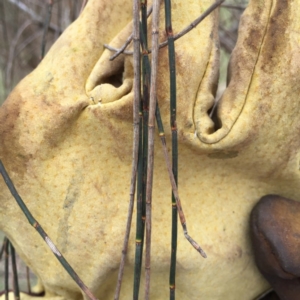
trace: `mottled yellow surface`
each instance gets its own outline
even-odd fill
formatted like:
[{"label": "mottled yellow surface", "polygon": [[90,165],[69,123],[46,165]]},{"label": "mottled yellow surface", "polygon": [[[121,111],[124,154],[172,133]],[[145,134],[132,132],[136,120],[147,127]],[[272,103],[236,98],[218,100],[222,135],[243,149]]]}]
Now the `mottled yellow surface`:
[{"label": "mottled yellow surface", "polygon": [[[212,107],[218,72],[217,11],[191,32],[176,42],[178,100],[179,156],[179,191],[187,219],[189,232],[201,245],[209,256],[204,260],[188,243],[179,230],[177,273],[177,299],[184,300],[200,299],[211,300],[252,300],[269,287],[255,267],[249,239],[249,214],[255,203],[265,194],[274,193],[296,200],[300,199],[299,177],[300,121],[299,85],[300,57],[300,11],[299,0],[252,0],[242,18],[238,41],[230,62],[230,82],[219,104],[217,126],[208,116],[208,110]],[[101,299],[113,299],[125,228],[129,194],[132,140],[132,91],[133,69],[131,56],[121,56],[114,62],[108,61],[111,53],[102,47],[105,42],[119,48],[131,32],[131,1],[90,0],[81,17],[64,32],[35,71],[25,78],[15,89],[0,109],[0,156],[23,199],[32,213],[87,285]],[[85,299],[80,290],[60,265],[40,237],[30,226],[0,178],[0,227],[9,237],[24,260],[38,276],[46,291],[46,298],[56,300]],[[151,275],[151,300],[167,299],[170,256],[170,187],[160,143],[156,138],[153,203],[153,237]],[[187,1],[173,0],[174,32],[178,32],[204,11],[214,1],[210,0]],[[158,96],[169,144],[169,87],[167,47],[160,51]],[[134,261],[134,229],[132,229],[121,299],[131,299]],[[121,70],[124,65],[123,84],[117,88],[111,85],[111,76]],[[160,37],[165,39],[162,9]]]}]

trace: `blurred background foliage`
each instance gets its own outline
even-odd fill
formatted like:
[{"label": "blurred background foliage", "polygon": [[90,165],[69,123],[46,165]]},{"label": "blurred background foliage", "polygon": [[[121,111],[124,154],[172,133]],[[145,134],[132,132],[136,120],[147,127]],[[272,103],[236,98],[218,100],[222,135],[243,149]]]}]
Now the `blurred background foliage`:
[{"label": "blurred background foliage", "polygon": [[[0,106],[15,85],[38,65],[42,56],[42,45],[44,44],[46,52],[65,29],[70,24],[77,18],[88,0],[0,0]],[[221,58],[219,95],[226,86],[226,73],[228,61],[237,39],[237,33],[240,17],[249,0],[228,0],[221,6],[220,13],[220,23],[219,32],[221,51]],[[24,266],[21,261],[18,261],[20,276],[21,289],[26,291],[26,271]],[[1,261],[0,266],[0,290],[3,290],[3,281],[4,265]],[[0,246],[4,235],[0,231]],[[49,11],[51,11],[51,18],[47,29],[47,21],[50,17]],[[45,43],[42,42],[45,37]]]},{"label": "blurred background foliage", "polygon": [[[60,35],[79,15],[86,2],[85,0],[0,0],[0,106],[7,96],[20,80],[33,70],[34,70],[41,60],[43,39],[46,36],[45,53],[50,48],[55,41]],[[19,282],[21,291],[27,291],[26,267],[20,259],[17,259]],[[4,257],[0,264],[0,293],[4,288]],[[0,231],[0,249],[5,235]],[[47,31],[45,28],[51,11],[51,19]],[[36,280],[35,276],[31,273],[31,284],[35,284]],[[10,275],[10,290],[12,287],[12,275]]]},{"label": "blurred background foliage", "polygon": [[0,104],[6,98],[9,93],[17,83],[37,66],[41,59],[41,50],[43,37],[45,33],[45,26],[51,9],[51,20],[46,35],[46,52],[65,29],[70,24],[77,18],[86,1],[82,0],[0,0],[0,71]]},{"label": "blurred background foliage", "polygon": [[[0,0],[0,105],[17,83],[37,66],[41,58],[43,37],[46,36],[45,53],[65,29],[70,24],[75,20],[88,0]],[[240,16],[247,4],[248,0],[228,0],[221,6],[220,15],[220,29],[219,33],[220,37],[221,53],[221,82],[220,87],[224,89],[228,59],[237,39],[237,32]],[[48,17],[50,8],[52,10],[50,23],[47,31],[45,33],[45,24]]]}]

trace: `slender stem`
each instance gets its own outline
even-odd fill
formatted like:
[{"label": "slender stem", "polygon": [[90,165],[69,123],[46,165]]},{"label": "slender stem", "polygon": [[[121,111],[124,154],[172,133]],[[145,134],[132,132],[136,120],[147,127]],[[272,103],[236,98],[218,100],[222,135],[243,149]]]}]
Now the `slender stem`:
[{"label": "slender stem", "polygon": [[[197,26],[211,13],[225,1],[226,0],[218,0],[210,6],[207,10],[196,19],[180,32],[178,34],[174,35],[174,41],[175,41],[183,36],[193,29]],[[111,51],[112,51],[116,52],[120,50],[109,45],[105,45],[105,47]],[[168,40],[167,40],[159,44],[159,49],[160,49],[168,45]],[[132,51],[123,51],[123,54],[130,55],[134,54],[133,53]],[[154,50],[150,49],[149,48],[149,53],[150,53]]]},{"label": "slender stem", "polygon": [[[173,172],[176,185],[178,186],[178,140],[177,135],[176,112],[177,103],[176,96],[176,76],[175,53],[174,38],[173,34],[171,14],[171,0],[165,0],[165,27],[168,43],[169,66],[170,74],[170,123],[172,135],[172,172]],[[170,295],[170,299],[174,300],[175,298],[176,265],[177,247],[178,222],[178,218],[176,200],[172,192],[172,218],[171,251],[170,274],[169,281]]]},{"label": "slender stem", "polygon": [[[205,253],[202,249],[188,234],[187,229],[186,222],[178,192],[172,169],[172,166],[170,161],[166,144],[166,140],[165,136],[162,122],[159,107],[157,102],[156,106],[156,110],[155,114],[158,126],[159,134],[162,143],[164,155],[171,184],[173,194],[176,200],[177,209],[179,213],[181,223],[183,228],[184,234],[186,238],[199,253],[204,257],[206,257]],[[149,71],[149,73],[151,72],[150,67],[148,54],[145,48],[145,38],[141,29],[141,42],[143,54],[147,59],[145,65]]]},{"label": "slender stem", "polygon": [[140,283],[141,270],[143,249],[144,233],[143,207],[143,173],[144,175],[143,166],[143,126],[142,119],[143,121],[142,110],[142,105],[140,105],[140,126],[139,147],[138,170],[137,193],[137,209],[136,232],[136,240],[135,259],[134,274],[133,297],[134,300],[138,299]]},{"label": "slender stem", "polygon": [[133,0],[134,28],[133,36],[134,44],[134,92],[133,115],[133,124],[134,128],[133,137],[133,144],[132,167],[131,183],[130,192],[130,198],[128,212],[128,216],[125,235],[122,252],[121,263],[120,263],[117,286],[116,287],[114,299],[116,300],[119,299],[126,257],[130,232],[132,217],[134,202],[135,191],[136,183],[136,178],[138,161],[139,139],[140,122],[139,117],[140,95],[140,60],[139,21],[139,0]]},{"label": "slender stem", "polygon": [[17,268],[16,261],[16,255],[15,250],[11,242],[10,243],[10,249],[12,265],[13,277],[13,282],[14,298],[15,300],[19,300],[20,298],[20,294],[18,278]]},{"label": "slender stem", "polygon": [[151,255],[151,251],[152,215],[152,193],[153,177],[154,155],[154,142],[155,118],[157,86],[157,68],[158,64],[159,42],[159,16],[160,0],[154,0],[153,3],[152,35],[152,48],[151,73],[150,99],[149,104],[149,113],[148,136],[148,157],[146,193],[146,248],[145,267],[146,271],[145,282],[145,300],[149,300],[150,286],[150,277]]},{"label": "slender stem", "polygon": [[179,196],[177,187],[172,169],[172,164],[171,164],[167,148],[166,143],[165,135],[162,122],[161,119],[160,113],[158,108],[157,107],[156,113],[156,117],[158,125],[159,135],[160,136],[163,148],[164,155],[169,176],[169,179],[172,187],[172,191],[175,198],[179,217],[183,230],[185,238],[189,241],[194,248],[205,258],[207,257],[206,254],[196,241],[188,234],[186,221],[185,217]]},{"label": "slender stem", "polygon": [[[116,50],[116,53],[110,57],[110,61],[114,60],[117,57],[124,52],[127,47],[131,42],[133,37],[133,32],[127,39],[121,48]],[[152,8],[154,7],[150,6],[149,10],[147,12],[147,17],[149,17],[150,16],[152,12]],[[106,44],[103,45],[103,46],[108,49],[110,49],[110,46]],[[143,0],[139,0],[141,1]],[[147,5],[146,6],[147,8]]]},{"label": "slender stem", "polygon": [[143,85],[143,100],[141,104],[141,109],[140,114],[143,121],[143,125],[141,129],[143,133],[141,135],[142,139],[142,143],[140,143],[139,173],[138,188],[139,191],[137,199],[137,219],[136,242],[134,281],[134,287],[133,298],[134,300],[138,299],[142,264],[142,259],[144,242],[145,214],[146,189],[147,175],[148,138],[148,125],[149,103],[150,77],[151,73],[147,51],[147,0],[141,0],[141,10],[142,20],[140,26],[140,31],[142,51],[142,67],[143,75],[142,73]]},{"label": "slender stem", "polygon": [[222,6],[221,4],[221,7],[226,8],[240,10],[242,11],[245,10],[246,7],[237,5],[227,5],[223,4]]},{"label": "slender stem", "polygon": [[[180,32],[178,34],[174,35],[174,41],[180,38],[189,32],[193,29],[208,16],[219,6],[226,0],[217,0],[216,2],[211,5],[208,9],[195,20],[184,29]],[[166,46],[168,43],[168,41],[166,41],[161,44],[160,43],[160,48]]]},{"label": "slender stem", "polygon": [[30,277],[30,270],[28,266],[26,266],[26,272],[27,286],[28,294],[31,294],[31,290]]},{"label": "slender stem", "polygon": [[4,280],[5,292],[5,300],[8,300],[9,288],[9,240],[7,239],[6,238],[4,246],[5,264]]},{"label": "slender stem", "polygon": [[[122,53],[124,52],[127,47],[131,42],[133,38],[133,32],[127,39],[121,48],[116,51],[116,53],[111,56],[109,60],[112,61]],[[104,44],[104,46],[106,49],[108,45],[106,44]]]},{"label": "slender stem", "polygon": [[56,247],[52,241],[48,236],[41,226],[32,215],[30,212],[14,186],[1,160],[0,161],[0,172],[3,178],[13,197],[14,197],[22,211],[26,217],[28,221],[38,232],[44,240],[52,252],[56,257],[64,268],[82,290],[90,299],[95,300],[97,299],[87,287],[80,278],[70,265]]},{"label": "slender stem", "polygon": [[7,237],[4,237],[3,240],[0,252],[0,260],[1,262],[4,253],[5,247],[7,241]]}]

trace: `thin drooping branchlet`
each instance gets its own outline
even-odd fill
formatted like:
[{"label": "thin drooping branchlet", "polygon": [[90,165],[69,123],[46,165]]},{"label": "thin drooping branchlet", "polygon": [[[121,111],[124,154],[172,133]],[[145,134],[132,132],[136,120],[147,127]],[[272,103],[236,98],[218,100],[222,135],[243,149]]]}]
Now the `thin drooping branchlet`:
[{"label": "thin drooping branchlet", "polygon": [[12,195],[15,199],[28,221],[36,230],[39,233],[50,249],[59,261],[63,267],[77,284],[86,295],[89,299],[98,300],[87,287],[80,278],[64,257],[57,248],[52,241],[48,236],[41,226],[33,216],[18,193],[11,180],[1,160],[0,161],[0,172],[4,180]]},{"label": "thin drooping branchlet", "polygon": [[[169,69],[170,79],[170,123],[172,139],[172,170],[174,177],[175,182],[178,187],[178,139],[177,135],[176,112],[177,107],[176,90],[176,75],[175,52],[174,39],[172,26],[171,11],[171,0],[165,0],[165,28],[168,44]],[[171,250],[170,271],[169,280],[170,296],[170,300],[175,300],[176,265],[177,247],[178,219],[176,200],[172,192],[172,217],[171,240]]]},{"label": "thin drooping branchlet", "polygon": [[[174,35],[174,41],[175,41],[183,36],[196,27],[208,16],[226,0],[218,0],[210,6],[207,10],[196,19],[180,32],[178,34]],[[115,48],[109,45],[105,45],[108,50],[116,52],[120,51],[120,49]],[[168,45],[168,39],[160,44],[159,45],[159,49],[160,49]],[[121,53],[128,55],[132,55],[134,53],[131,51],[126,50]],[[149,49],[148,52],[151,53],[153,49]]]},{"label": "thin drooping branchlet", "polygon": [[133,125],[134,129],[133,136],[133,145],[132,166],[131,181],[130,192],[130,196],[126,229],[123,245],[121,260],[119,269],[118,278],[114,299],[116,300],[119,299],[124,269],[129,240],[132,217],[136,184],[136,178],[138,162],[139,139],[140,121],[139,113],[140,101],[140,91],[141,87],[140,78],[140,43],[139,20],[139,0],[133,0],[133,8],[134,16],[133,25],[134,29],[133,33],[134,51],[134,90],[133,113]]},{"label": "thin drooping branchlet", "polygon": [[[111,61],[115,59],[117,57],[124,52],[127,47],[131,42],[133,38],[133,32],[127,39],[121,48],[117,50],[115,54],[111,56],[109,60]],[[147,17],[149,17],[151,15],[153,6],[150,6],[147,12]],[[111,46],[107,44],[104,44],[103,46],[108,49],[111,50]],[[143,5],[142,2],[141,4]],[[115,49],[114,47],[113,49]],[[147,5],[146,6],[147,8]]]},{"label": "thin drooping branchlet", "polygon": [[41,53],[41,59],[43,59],[45,55],[46,42],[46,38],[47,36],[48,30],[50,23],[52,14],[53,0],[48,0],[48,4],[47,11],[46,19],[44,23],[43,34],[42,40]]},{"label": "thin drooping branchlet", "polygon": [[[196,19],[180,32],[173,37],[174,41],[175,41],[183,36],[189,32],[193,29],[198,25],[218,7],[226,0],[218,0],[210,6],[207,10]],[[164,47],[168,44],[168,40],[167,40],[160,44],[160,48]]]},{"label": "thin drooping branchlet", "polygon": [[[168,151],[166,146],[166,142],[161,119],[158,106],[157,105],[156,112],[156,116],[158,124],[159,132],[160,137],[162,142],[164,154],[166,162],[170,180],[172,188],[173,195],[175,199],[179,217],[181,222],[185,238],[189,241],[194,248],[205,258],[207,257],[206,254],[196,241],[188,234],[186,222],[180,199],[178,193],[177,185],[174,176],[171,163],[168,155]],[[182,36],[196,26],[225,0],[219,0],[212,5],[197,19],[189,26],[187,28],[190,30],[185,29],[182,32],[175,36],[173,40]],[[149,53],[151,51],[147,51],[147,58]],[[164,45],[160,44],[163,46],[167,45],[167,41]],[[150,274],[150,266],[148,269]],[[150,285],[150,277],[149,281],[148,285]],[[147,269],[147,263],[146,264],[146,271]],[[147,256],[145,260],[147,261]],[[143,39],[140,40],[143,42]],[[146,273],[147,276],[147,270]],[[152,74],[151,77],[152,79]],[[150,128],[150,123],[149,126]],[[147,216],[146,219],[147,221]],[[147,287],[147,282],[146,284]],[[147,277],[146,280],[147,281]]]},{"label": "thin drooping branchlet", "polygon": [[156,108],[157,88],[157,69],[158,65],[159,43],[159,16],[160,0],[154,0],[153,3],[152,34],[152,49],[151,70],[149,111],[148,134],[148,148],[147,173],[146,196],[146,245],[145,268],[145,300],[149,300],[150,288],[150,278],[151,256],[151,244],[152,222],[152,196],[153,178],[154,156],[154,146],[155,124],[155,112]]},{"label": "thin drooping branchlet", "polygon": [[11,242],[9,242],[10,250],[11,260],[12,264],[13,278],[13,286],[14,298],[15,300],[19,300],[20,298],[20,293],[18,277],[16,261],[16,255],[15,250]]},{"label": "thin drooping branchlet", "polygon": [[188,234],[186,221],[185,217],[179,196],[177,187],[176,183],[172,169],[172,165],[169,156],[167,148],[166,143],[165,135],[159,109],[157,107],[156,112],[156,116],[160,138],[162,143],[164,155],[171,185],[173,194],[176,200],[176,203],[179,217],[183,230],[185,238],[189,241],[194,248],[205,258],[208,256],[206,254],[197,242]]},{"label": "thin drooping branchlet", "polygon": [[[127,47],[131,42],[133,38],[133,32],[127,39],[121,48],[114,54],[108,59],[111,61],[112,61],[117,57],[124,52]],[[106,44],[103,45],[104,47],[109,49],[110,46]]]}]

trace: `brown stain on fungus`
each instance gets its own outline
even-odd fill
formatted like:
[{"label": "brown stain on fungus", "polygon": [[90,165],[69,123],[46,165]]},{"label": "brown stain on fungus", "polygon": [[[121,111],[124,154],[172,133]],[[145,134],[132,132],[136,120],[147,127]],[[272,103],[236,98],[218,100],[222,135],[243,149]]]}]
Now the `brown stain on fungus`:
[{"label": "brown stain on fungus", "polygon": [[18,92],[18,88],[17,87],[15,93],[11,94],[10,98],[1,106],[0,115],[0,139],[1,143],[0,152],[0,158],[5,166],[5,167],[9,173],[15,173],[22,178],[26,168],[26,163],[31,157],[24,150],[19,143],[20,132],[18,128],[19,119],[20,115],[20,107],[22,106],[23,100],[21,96]]},{"label": "brown stain on fungus", "polygon": [[214,159],[227,159],[234,158],[238,156],[238,151],[229,151],[225,152],[221,151],[223,152],[217,152],[208,154],[208,157]]},{"label": "brown stain on fungus", "polygon": [[270,19],[261,54],[262,60],[262,70],[267,73],[273,72],[274,66],[278,67],[280,64],[281,56],[285,51],[289,44],[288,38],[285,33],[289,25],[289,21],[290,7],[287,0],[282,0],[278,1],[274,1],[276,6],[272,10]]}]

